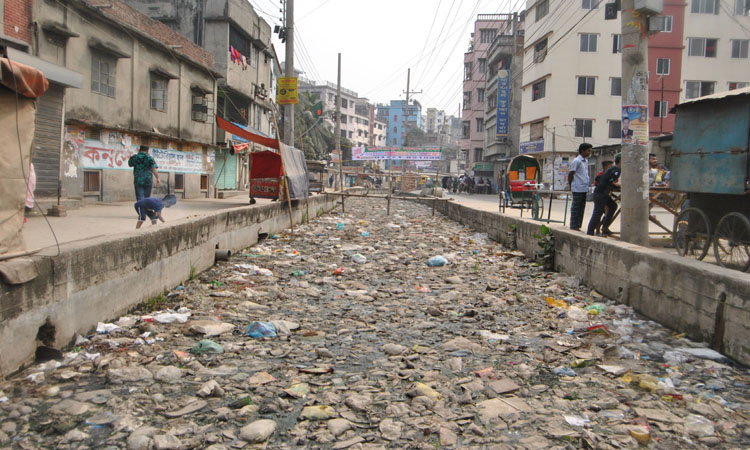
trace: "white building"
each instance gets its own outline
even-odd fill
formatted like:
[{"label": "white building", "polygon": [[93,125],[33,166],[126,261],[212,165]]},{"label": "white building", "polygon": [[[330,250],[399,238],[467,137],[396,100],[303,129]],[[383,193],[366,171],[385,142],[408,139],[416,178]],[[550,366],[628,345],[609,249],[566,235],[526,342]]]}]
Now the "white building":
[{"label": "white building", "polygon": [[[621,20],[605,20],[603,2],[595,0],[528,1],[526,16],[523,67],[520,153],[530,153],[545,162],[543,182],[552,183],[552,150],[557,152],[555,188],[564,187],[567,162],[575,156],[579,143],[588,142],[596,146],[619,144],[621,140]],[[660,113],[667,117],[669,108],[678,97],[682,100],[739,87],[750,81],[750,60],[748,56],[748,43],[750,39],[750,0],[690,0],[686,3],[664,0],[668,36],[652,37],[649,42],[650,94],[649,106],[650,129],[659,130]],[[677,75],[672,88],[674,100],[660,104],[658,79]],[[659,43],[676,38],[678,50],[680,35],[684,42],[681,58],[666,58],[668,48]],[[592,166],[598,162],[592,158]],[[664,132],[671,132],[671,126]]]},{"label": "white building", "polygon": [[714,93],[748,86],[750,82],[750,0],[690,0],[685,11],[684,47],[682,61],[682,70],[683,76],[680,100],[684,100]]}]

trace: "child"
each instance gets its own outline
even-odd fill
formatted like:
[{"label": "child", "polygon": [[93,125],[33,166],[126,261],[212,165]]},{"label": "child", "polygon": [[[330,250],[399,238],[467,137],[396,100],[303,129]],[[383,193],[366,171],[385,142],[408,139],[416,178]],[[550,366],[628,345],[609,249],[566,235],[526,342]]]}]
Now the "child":
[{"label": "child", "polygon": [[138,220],[136,225],[136,229],[140,229],[147,216],[151,219],[152,226],[157,223],[157,219],[165,222],[161,214],[162,209],[165,207],[170,207],[176,203],[176,197],[173,195],[166,195],[163,199],[148,197],[138,201],[134,205],[138,215]]}]

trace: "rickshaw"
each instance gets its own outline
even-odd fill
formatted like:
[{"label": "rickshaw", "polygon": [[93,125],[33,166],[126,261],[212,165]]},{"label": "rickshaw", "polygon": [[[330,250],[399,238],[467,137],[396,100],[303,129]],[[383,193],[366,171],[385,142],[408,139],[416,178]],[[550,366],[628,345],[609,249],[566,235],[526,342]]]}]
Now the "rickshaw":
[{"label": "rickshaw", "polygon": [[[541,168],[539,162],[533,157],[526,155],[519,155],[512,159],[509,165],[508,170],[509,197],[510,207],[516,208],[520,208],[522,213],[524,208],[532,210],[532,217],[537,218],[541,218],[543,214],[544,204],[542,197],[538,194],[538,190],[541,185]],[[500,192],[500,212],[504,211],[506,193]]]}]

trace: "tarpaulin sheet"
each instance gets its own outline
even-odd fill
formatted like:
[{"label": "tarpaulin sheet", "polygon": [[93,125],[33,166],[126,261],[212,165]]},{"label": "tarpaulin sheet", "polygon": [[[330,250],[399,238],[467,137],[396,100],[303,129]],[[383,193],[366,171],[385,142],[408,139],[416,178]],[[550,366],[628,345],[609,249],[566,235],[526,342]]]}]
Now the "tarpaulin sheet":
[{"label": "tarpaulin sheet", "polygon": [[220,117],[216,116],[217,125],[223,130],[234,135],[262,145],[271,148],[279,149],[277,139],[261,136],[241,128],[225,120]]},{"label": "tarpaulin sheet", "polygon": [[306,161],[303,152],[294,148],[281,143],[281,154],[285,173],[288,179],[290,194],[290,198],[300,199],[309,197],[309,176]]},{"label": "tarpaulin sheet", "polygon": [[[0,254],[17,252],[25,249],[22,233],[27,186],[26,181],[29,175],[30,155],[35,128],[35,108],[33,100],[23,97],[19,97],[17,111],[16,94],[5,88],[0,86],[0,125],[0,142],[6,143],[0,149],[0,217]],[[18,119],[18,128],[15,124]]]},{"label": "tarpaulin sheet", "polygon": [[49,87],[49,82],[39,69],[13,61],[6,58],[0,58],[0,72],[1,70],[0,82],[13,91],[17,91],[21,95],[28,98],[37,98],[45,93]]}]

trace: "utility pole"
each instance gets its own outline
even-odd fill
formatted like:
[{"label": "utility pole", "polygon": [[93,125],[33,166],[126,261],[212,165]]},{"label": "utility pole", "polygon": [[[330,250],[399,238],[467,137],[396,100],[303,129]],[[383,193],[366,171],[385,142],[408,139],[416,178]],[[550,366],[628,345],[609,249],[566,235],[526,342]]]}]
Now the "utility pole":
[{"label": "utility pole", "polygon": [[[648,141],[648,40],[646,34],[648,27],[648,20],[646,14],[635,10],[635,0],[622,0],[621,23],[622,49],[622,106],[640,106],[640,121],[631,142],[622,142],[622,166],[621,183],[622,187],[621,216],[621,240],[643,246],[649,245],[648,228],[649,219],[648,200],[649,189],[648,180]],[[645,127],[645,138],[643,138],[643,127]]]},{"label": "utility pole", "polygon": [[[286,7],[285,26],[286,36],[285,59],[285,66],[284,73],[285,77],[295,77],[294,66],[294,0],[286,0]],[[294,104],[285,104],[284,139],[285,143],[291,147],[294,147]]]},{"label": "utility pole", "polygon": [[[404,137],[402,145],[403,147],[407,147],[408,135],[409,100],[410,94],[422,93],[422,91],[410,91],[410,67],[407,72],[407,79],[406,98],[404,110],[404,123],[403,127],[404,131]],[[402,162],[402,173],[404,167]]]},{"label": "utility pole", "polygon": [[[339,181],[341,191],[343,195],[344,189],[343,162],[343,151],[341,148],[341,133],[340,110],[342,101],[341,100],[341,53],[338,53],[338,67],[337,84],[336,107],[336,121],[335,125],[336,143],[336,147],[339,153]],[[345,212],[344,195],[341,196],[342,206],[342,212]]]}]

